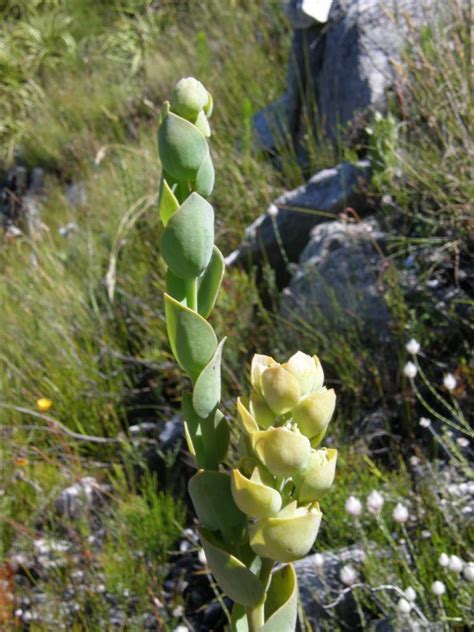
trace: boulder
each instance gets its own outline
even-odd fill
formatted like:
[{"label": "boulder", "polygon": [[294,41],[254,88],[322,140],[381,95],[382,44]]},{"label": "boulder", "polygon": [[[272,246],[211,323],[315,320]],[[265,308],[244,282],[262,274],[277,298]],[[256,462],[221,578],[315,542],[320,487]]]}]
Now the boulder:
[{"label": "boulder", "polygon": [[353,207],[361,217],[372,208],[372,203],[364,194],[370,175],[370,162],[360,161],[355,164],[343,163],[333,168],[320,171],[303,185],[292,191],[285,193],[274,201],[267,210],[266,214],[259,217],[246,229],[244,239],[239,248],[226,258],[226,265],[262,268],[263,263],[268,263],[275,272],[278,285],[283,288],[289,279],[288,263],[297,262],[303,249],[309,240],[311,228],[331,217],[335,217],[347,207]]},{"label": "boulder", "polygon": [[[342,595],[343,591],[346,587],[340,579],[340,573],[343,566],[350,565],[356,569],[363,563],[365,556],[364,550],[357,545],[350,547],[315,555],[310,555],[294,563],[295,570],[297,574],[300,599],[306,622],[309,624],[310,629],[315,631],[340,628],[354,630],[360,629],[360,621],[355,602],[352,592],[348,591]],[[333,608],[326,607],[338,599],[337,605]]]},{"label": "boulder", "polygon": [[325,321],[332,331],[336,330],[340,333],[357,330],[362,339],[373,339],[386,340],[390,333],[390,313],[384,298],[384,288],[381,274],[384,268],[384,260],[381,254],[385,237],[374,218],[357,223],[348,223],[340,221],[323,223],[312,230],[310,241],[302,253],[297,270],[288,288],[283,291],[281,314],[284,320],[295,325],[318,323],[318,329],[324,329]]},{"label": "boulder", "polygon": [[76,520],[87,516],[92,512],[97,512],[104,504],[110,489],[107,485],[100,484],[94,477],[87,476],[66,488],[60,493],[55,503],[56,512],[60,515],[72,520]]},{"label": "boulder", "polygon": [[[304,10],[302,0],[289,0],[287,13],[294,28],[288,71],[286,100],[287,116],[287,127],[293,139],[298,157],[304,162],[304,153],[300,142],[308,131],[314,133],[316,138],[323,136],[330,139],[335,145],[340,138],[342,129],[368,110],[383,110],[388,90],[394,87],[396,82],[396,72],[395,68],[408,39],[416,36],[417,27],[431,23],[440,16],[443,4],[438,0],[333,0],[327,24],[322,24],[310,16],[312,11]],[[256,136],[260,138],[262,115],[258,113],[255,120]],[[304,123],[308,118],[312,121],[310,131]],[[272,143],[267,136],[265,148],[269,147]],[[269,109],[265,112],[270,118],[273,110]],[[274,137],[273,144],[278,146],[278,138]],[[272,125],[269,121],[266,129],[271,129]]]}]

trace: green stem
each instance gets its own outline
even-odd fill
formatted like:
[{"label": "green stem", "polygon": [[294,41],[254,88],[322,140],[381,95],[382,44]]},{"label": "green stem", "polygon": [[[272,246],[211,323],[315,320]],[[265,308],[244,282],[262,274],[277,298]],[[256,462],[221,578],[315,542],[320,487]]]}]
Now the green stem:
[{"label": "green stem", "polygon": [[189,279],[185,280],[186,295],[187,307],[197,312],[198,306],[198,278],[193,279]]},{"label": "green stem", "polygon": [[258,632],[263,626],[265,622],[264,611],[264,607],[266,599],[266,594],[270,583],[271,573],[274,563],[273,559],[263,558],[261,569],[259,575],[259,579],[265,589],[265,593],[262,599],[255,607],[246,609],[249,632]]}]

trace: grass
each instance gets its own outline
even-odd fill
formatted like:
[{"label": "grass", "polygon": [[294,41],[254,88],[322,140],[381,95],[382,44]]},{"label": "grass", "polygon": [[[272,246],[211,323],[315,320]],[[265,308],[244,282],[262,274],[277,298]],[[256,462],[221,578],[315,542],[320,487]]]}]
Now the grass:
[{"label": "grass", "polygon": [[[4,170],[16,163],[45,168],[46,182],[39,232],[0,243],[2,327],[2,483],[1,510],[3,569],[12,550],[33,551],[37,538],[72,539],[76,548],[59,565],[15,587],[16,597],[29,595],[34,585],[48,594],[48,606],[59,622],[74,629],[108,629],[112,602],[125,613],[127,627],[139,626],[137,613],[155,613],[173,547],[188,518],[170,483],[181,475],[177,463],[159,480],[136,473],[146,471],[143,450],[125,439],[129,424],[147,420],[165,421],[179,408],[182,379],[172,362],[166,339],[162,304],[163,268],[157,251],[160,229],[155,206],[160,173],[155,143],[159,106],[179,76],[197,75],[214,95],[212,151],[218,174],[213,201],[217,217],[217,243],[226,254],[238,244],[244,229],[281,192],[303,183],[303,173],[287,151],[277,172],[251,143],[251,115],[273,100],[284,88],[290,33],[279,3],[256,3],[243,0],[156,4],[148,0],[97,3],[87,0],[18,0],[0,6],[0,144]],[[256,350],[283,359],[298,348],[319,354],[340,399],[333,440],[342,449],[337,485],[321,506],[326,515],[317,546],[321,551],[366,540],[391,551],[390,580],[403,588],[416,580],[421,586],[420,607],[430,621],[440,621],[445,627],[468,624],[466,584],[432,562],[444,551],[469,559],[469,531],[446,489],[438,490],[437,464],[426,461],[430,477],[415,481],[408,456],[442,453],[449,445],[454,468],[469,473],[470,467],[443,420],[439,418],[441,443],[422,436],[416,420],[427,411],[401,369],[409,357],[403,345],[413,335],[422,342],[426,382],[415,381],[419,394],[438,410],[446,410],[428,386],[445,398],[441,376],[450,369],[459,381],[450,418],[463,419],[457,407],[469,403],[466,392],[472,377],[466,293],[454,303],[442,307],[424,283],[438,274],[450,276],[461,291],[466,284],[462,277],[469,240],[472,187],[467,156],[472,155],[466,25],[456,14],[448,31],[432,25],[410,44],[399,70],[404,99],[394,103],[391,113],[371,123],[364,146],[347,149],[347,154],[369,152],[376,167],[373,196],[384,196],[378,218],[390,236],[388,252],[384,253],[386,300],[393,318],[393,348],[375,354],[353,325],[343,334],[331,322],[303,323],[290,333],[273,311],[263,306],[252,276],[234,270],[227,275],[212,324],[229,337],[224,365],[226,410],[235,414],[229,399],[247,390],[246,367]],[[100,545],[92,544],[90,519],[68,524],[56,514],[55,500],[63,488],[89,474],[110,485]],[[363,434],[353,441],[362,416],[377,407],[383,411],[387,430],[405,436],[387,463],[372,460]],[[349,494],[365,499],[375,487],[387,498],[382,522],[365,513],[356,529],[343,507]],[[378,597],[362,588],[357,597],[374,616],[396,616],[396,598],[388,593]],[[386,568],[371,554],[359,570],[368,586],[386,582]],[[62,611],[63,587],[77,590],[76,571],[83,573],[88,590],[77,597],[77,611]],[[408,504],[415,519],[404,530],[390,520],[392,506],[399,501]],[[415,297],[407,295],[405,262],[411,255],[418,264]],[[54,428],[57,419],[70,431],[113,440],[104,444],[74,439]],[[331,164],[336,152],[327,147],[319,154],[311,152],[313,171]],[[441,606],[431,593],[431,583],[440,577],[449,587]],[[74,205],[65,193],[69,184],[80,185],[84,199]],[[54,402],[46,417],[36,410],[36,400],[43,395]],[[157,625],[172,629],[176,616],[165,611]],[[268,293],[277,308],[279,299],[267,270]],[[413,547],[407,572],[401,540]],[[66,237],[58,231],[71,222],[78,227]],[[13,626],[11,609],[3,620]]]}]

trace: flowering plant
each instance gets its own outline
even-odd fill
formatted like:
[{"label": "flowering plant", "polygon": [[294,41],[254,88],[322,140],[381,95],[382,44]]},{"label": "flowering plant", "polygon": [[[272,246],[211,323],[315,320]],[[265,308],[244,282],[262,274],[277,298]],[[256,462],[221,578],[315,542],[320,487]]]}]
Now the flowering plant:
[{"label": "flowering plant", "polygon": [[[214,171],[207,140],[211,133],[208,120],[213,110],[212,98],[200,82],[191,77],[178,81],[170,101],[164,104],[158,139],[159,153],[163,170],[160,189],[159,210],[164,229],[161,239],[161,253],[167,265],[165,302],[167,329],[172,351],[178,363],[191,379],[192,389],[183,395],[183,412],[187,444],[199,471],[189,481],[189,491],[200,525],[199,532],[209,567],[223,590],[235,603],[232,614],[232,629],[253,632],[291,632],[295,629],[297,612],[297,584],[292,562],[307,554],[316,539],[322,516],[318,502],[334,481],[337,451],[319,447],[335,409],[335,392],[323,386],[324,374],[318,358],[298,352],[282,365],[269,356],[255,354],[251,368],[251,391],[247,399],[237,399],[237,411],[240,430],[239,459],[230,472],[221,467],[228,453],[230,434],[227,421],[218,408],[221,395],[221,359],[225,338],[219,342],[208,319],[216,300],[224,272],[224,259],[214,243],[214,210],[207,200],[214,187]],[[275,561],[284,564],[272,573]]]}]

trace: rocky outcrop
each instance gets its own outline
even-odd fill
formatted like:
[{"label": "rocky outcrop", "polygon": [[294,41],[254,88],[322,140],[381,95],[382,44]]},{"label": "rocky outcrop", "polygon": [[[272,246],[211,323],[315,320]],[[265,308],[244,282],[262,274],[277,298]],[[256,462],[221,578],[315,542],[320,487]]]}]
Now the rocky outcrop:
[{"label": "rocky outcrop", "polygon": [[384,299],[384,288],[382,278],[384,259],[381,255],[384,239],[384,235],[373,218],[358,223],[330,222],[319,225],[312,231],[310,240],[300,257],[299,266],[288,288],[284,289],[281,311],[282,318],[297,325],[303,323],[330,323],[330,327],[340,332],[357,329],[363,338],[376,336],[380,339],[386,339],[390,332],[390,313]]},{"label": "rocky outcrop", "polygon": [[317,173],[302,186],[279,197],[271,204],[266,213],[257,218],[246,230],[244,239],[240,247],[227,257],[226,263],[231,266],[260,267],[265,263],[269,264],[275,272],[278,285],[283,288],[289,278],[288,263],[297,262],[303,249],[309,240],[311,229],[331,217],[335,217],[347,207],[352,207],[362,216],[371,209],[371,202],[364,193],[370,176],[370,162],[361,161],[355,164],[344,163]]},{"label": "rocky outcrop", "polygon": [[[272,135],[272,130],[281,130],[283,126],[291,136],[300,160],[304,162],[303,136],[309,131],[317,138],[323,136],[335,143],[340,139],[341,131],[361,114],[371,110],[383,110],[387,92],[396,86],[396,64],[409,38],[415,38],[417,27],[428,24],[441,13],[442,3],[436,0],[333,0],[327,24],[321,24],[302,11],[300,0],[290,0],[287,12],[294,28],[289,64],[286,95],[278,101],[286,107],[286,119],[280,115],[281,107],[276,109],[272,106],[257,115],[254,122],[255,133],[260,146],[268,150],[278,145],[279,136]],[[303,121],[310,119],[312,129],[308,130]]]}]

